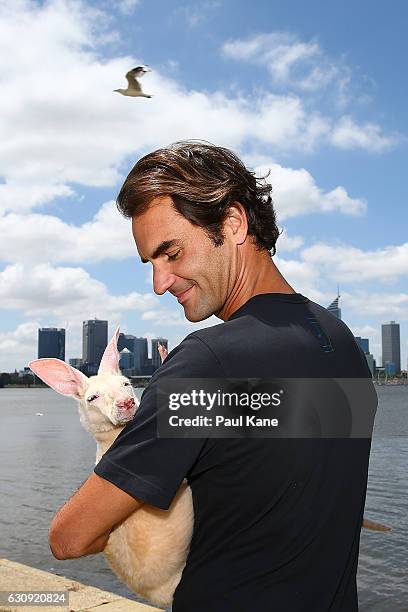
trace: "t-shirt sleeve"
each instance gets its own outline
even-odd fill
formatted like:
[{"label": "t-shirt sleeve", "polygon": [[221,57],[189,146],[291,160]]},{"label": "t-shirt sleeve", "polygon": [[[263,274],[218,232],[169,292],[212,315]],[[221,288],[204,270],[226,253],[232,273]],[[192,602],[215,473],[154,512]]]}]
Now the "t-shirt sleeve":
[{"label": "t-shirt sleeve", "polygon": [[164,362],[154,374],[143,393],[139,407],[132,421],[128,423],[94,468],[94,473],[112,483],[132,496],[162,509],[168,509],[180,485],[198,459],[206,440],[202,438],[169,438],[159,437],[157,433],[157,416],[156,395],[161,382],[169,378],[215,378],[220,376],[220,366],[215,355],[205,342],[194,334],[190,334],[169,354]]}]

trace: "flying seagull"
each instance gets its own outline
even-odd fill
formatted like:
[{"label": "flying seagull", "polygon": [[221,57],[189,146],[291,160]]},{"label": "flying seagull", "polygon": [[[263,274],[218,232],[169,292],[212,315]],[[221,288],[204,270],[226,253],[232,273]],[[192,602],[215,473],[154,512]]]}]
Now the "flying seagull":
[{"label": "flying seagull", "polygon": [[147,65],[141,65],[132,69],[126,73],[126,78],[128,82],[128,89],[117,89],[113,91],[126,96],[151,98],[153,96],[143,93],[140,83],[137,79],[144,75],[147,72],[151,71]]}]

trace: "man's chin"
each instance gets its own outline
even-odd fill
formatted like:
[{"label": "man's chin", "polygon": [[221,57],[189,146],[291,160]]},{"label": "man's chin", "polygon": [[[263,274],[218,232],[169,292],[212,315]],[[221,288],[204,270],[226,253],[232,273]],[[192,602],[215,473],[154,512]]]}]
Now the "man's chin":
[{"label": "man's chin", "polygon": [[197,322],[202,321],[208,318],[213,314],[212,312],[208,314],[206,313],[189,312],[189,310],[186,306],[184,309],[184,315],[187,320],[191,322]]}]

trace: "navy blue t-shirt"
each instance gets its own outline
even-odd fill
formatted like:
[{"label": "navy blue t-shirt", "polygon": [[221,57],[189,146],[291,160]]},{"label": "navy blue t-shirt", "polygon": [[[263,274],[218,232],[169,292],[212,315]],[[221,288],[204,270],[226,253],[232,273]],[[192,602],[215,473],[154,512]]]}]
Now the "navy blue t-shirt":
[{"label": "navy blue t-shirt", "polygon": [[280,612],[352,612],[358,609],[356,582],[360,535],[365,501],[371,438],[254,439],[232,438],[161,438],[157,436],[156,415],[156,392],[160,382],[168,378],[257,378],[261,377],[338,378],[371,378],[364,355],[347,326],[324,308],[300,294],[267,293],[253,296],[225,322],[190,334],[169,355],[150,380],[133,421],[126,426],[95,468],[95,472],[136,498],[166,510],[185,477],[192,488],[195,521],[192,541],[185,569],[175,593],[172,611],[177,612],[249,612],[253,610]]}]

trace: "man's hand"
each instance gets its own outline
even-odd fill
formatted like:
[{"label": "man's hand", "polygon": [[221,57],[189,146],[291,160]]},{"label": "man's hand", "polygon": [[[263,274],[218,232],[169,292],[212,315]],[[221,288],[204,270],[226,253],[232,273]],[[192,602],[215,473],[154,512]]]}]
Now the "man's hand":
[{"label": "man's hand", "polygon": [[103,551],[113,527],[121,522],[141,506],[144,502],[136,499],[108,481],[92,473],[82,486],[56,514],[51,524],[49,534],[49,542],[52,553],[58,559],[69,559],[98,553]]}]

